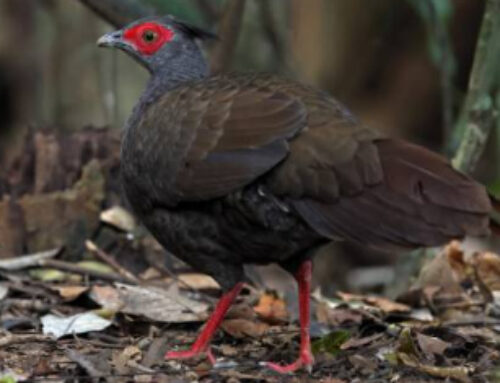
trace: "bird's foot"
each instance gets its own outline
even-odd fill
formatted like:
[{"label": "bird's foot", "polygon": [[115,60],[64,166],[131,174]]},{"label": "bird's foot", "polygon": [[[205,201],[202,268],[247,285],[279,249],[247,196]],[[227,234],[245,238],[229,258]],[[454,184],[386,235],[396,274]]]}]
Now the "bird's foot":
[{"label": "bird's foot", "polygon": [[217,362],[210,348],[203,350],[193,348],[189,350],[179,351],[170,351],[165,354],[165,359],[170,360],[176,360],[197,359],[205,358],[213,365]]},{"label": "bird's foot", "polygon": [[280,365],[275,363],[267,362],[261,363],[266,367],[274,371],[279,373],[284,374],[292,373],[302,368],[304,368],[307,372],[311,373],[314,362],[314,358],[310,352],[304,352],[294,363],[287,365]]}]

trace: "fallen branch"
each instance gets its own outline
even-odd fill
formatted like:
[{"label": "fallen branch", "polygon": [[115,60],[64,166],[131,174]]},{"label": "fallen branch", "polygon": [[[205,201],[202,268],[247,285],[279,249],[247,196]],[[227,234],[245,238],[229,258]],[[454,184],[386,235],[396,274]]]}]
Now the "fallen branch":
[{"label": "fallen branch", "polygon": [[500,326],[500,320],[496,320],[476,319],[477,320],[471,319],[473,320],[453,321],[444,322],[441,326],[459,327],[468,326],[482,326],[486,327],[493,326]]},{"label": "fallen branch", "polygon": [[0,269],[11,270],[19,270],[30,267],[38,266],[40,262],[49,259],[53,258],[59,254],[62,249],[56,249],[34,254],[0,260]]},{"label": "fallen branch", "polygon": [[122,276],[130,282],[128,283],[137,284],[140,282],[138,278],[129,271],[123,267],[111,256],[106,253],[101,249],[93,242],[88,239],[85,244],[87,249],[95,256],[107,264],[111,267]]},{"label": "fallen branch", "polygon": [[18,344],[30,342],[55,342],[54,338],[50,336],[39,334],[3,334],[0,338],[0,347],[4,347],[9,346],[14,344]]}]

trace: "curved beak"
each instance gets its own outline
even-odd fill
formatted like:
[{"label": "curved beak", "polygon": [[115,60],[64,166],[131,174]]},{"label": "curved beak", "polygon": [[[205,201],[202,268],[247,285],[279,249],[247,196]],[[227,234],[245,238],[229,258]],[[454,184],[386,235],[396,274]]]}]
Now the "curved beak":
[{"label": "curved beak", "polygon": [[106,34],[99,38],[97,42],[97,46],[102,47],[122,47],[127,45],[129,45],[125,43],[123,39],[123,35],[122,31],[115,31]]}]

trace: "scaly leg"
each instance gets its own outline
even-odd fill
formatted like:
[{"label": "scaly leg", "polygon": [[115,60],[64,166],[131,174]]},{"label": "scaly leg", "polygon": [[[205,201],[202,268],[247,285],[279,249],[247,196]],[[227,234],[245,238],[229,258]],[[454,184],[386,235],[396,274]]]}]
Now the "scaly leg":
[{"label": "scaly leg", "polygon": [[298,283],[299,293],[300,328],[300,333],[301,337],[299,358],[293,363],[289,365],[282,366],[278,364],[266,362],[265,365],[269,368],[275,371],[283,374],[293,372],[301,368],[304,368],[310,372],[311,372],[314,361],[311,351],[310,338],[310,292],[312,272],[312,262],[309,260],[302,263],[295,276]]},{"label": "scaly leg", "polygon": [[185,351],[169,351],[165,356],[166,359],[187,359],[199,356],[199,355],[204,354],[212,364],[215,364],[215,359],[209,347],[210,342],[214,334],[220,325],[226,313],[233,302],[240,292],[243,286],[243,283],[238,283],[228,292],[221,297],[214,311],[206,323],[205,327],[189,350]]}]

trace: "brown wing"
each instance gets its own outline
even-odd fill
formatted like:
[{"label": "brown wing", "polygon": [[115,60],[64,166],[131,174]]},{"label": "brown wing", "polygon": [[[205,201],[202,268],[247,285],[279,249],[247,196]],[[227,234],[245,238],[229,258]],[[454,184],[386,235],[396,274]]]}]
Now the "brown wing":
[{"label": "brown wing", "polygon": [[452,238],[460,238],[466,235],[482,235],[488,232],[488,213],[492,208],[484,187],[468,177],[454,170],[444,158],[423,148],[403,141],[386,139],[359,124],[351,115],[332,99],[304,88],[292,88],[291,93],[302,94],[308,110],[308,127],[290,142],[290,154],[273,172],[267,183],[275,193],[289,199],[309,225],[326,237],[334,239],[342,238],[377,247],[411,247],[441,245]]},{"label": "brown wing", "polygon": [[[175,190],[175,199],[185,201],[195,201],[211,199],[223,196],[245,186],[268,171],[285,158],[288,152],[288,140],[305,127],[307,117],[305,108],[298,98],[290,96],[282,92],[229,77],[214,77],[214,78],[170,92],[149,108],[140,128],[147,130],[151,124],[157,124],[162,121],[168,125],[166,133],[177,146],[170,150],[176,154],[171,154],[165,166],[170,166],[168,177],[172,179],[171,189]],[[169,139],[165,138],[159,145],[167,146]]]},{"label": "brown wing", "polygon": [[[377,139],[367,143],[358,144],[358,150],[350,160],[344,163],[349,172],[346,190],[353,193],[343,193],[344,182],[341,178],[337,179],[340,190],[334,203],[310,196],[294,200],[293,204],[306,221],[321,234],[330,238],[343,238],[376,247],[412,247],[441,245],[453,238],[461,238],[467,235],[485,235],[488,231],[488,213],[491,207],[487,194],[482,186],[452,168],[445,159],[423,148],[399,140]],[[377,169],[382,172],[383,177],[379,183],[370,183],[375,179],[370,169]],[[345,165],[337,164],[339,168]],[[372,166],[366,165],[371,162]]]}]

